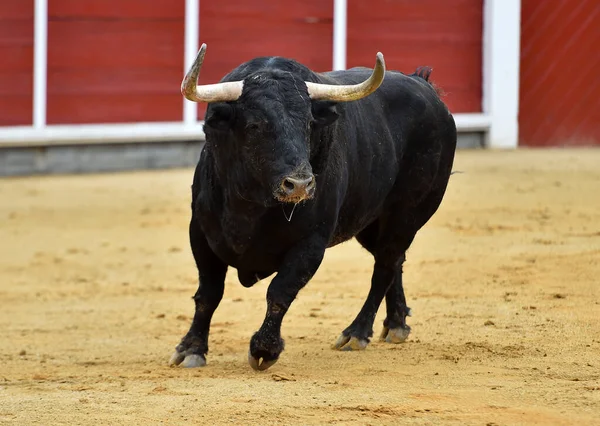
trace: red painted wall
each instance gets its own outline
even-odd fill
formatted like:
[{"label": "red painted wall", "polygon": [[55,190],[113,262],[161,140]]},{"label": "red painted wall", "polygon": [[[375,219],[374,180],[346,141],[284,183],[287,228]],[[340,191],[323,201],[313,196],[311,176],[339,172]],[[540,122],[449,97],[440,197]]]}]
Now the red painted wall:
[{"label": "red painted wall", "polygon": [[[183,73],[184,25],[184,1],[153,0],[151,8],[146,0],[49,0],[48,57],[48,92],[47,119],[49,124],[105,123],[151,121],[178,121],[182,119],[182,99],[179,88]],[[369,0],[351,0],[348,12],[348,66],[373,66],[376,50],[383,50],[389,68],[412,72],[417,65],[431,65],[434,69],[433,79],[447,92],[446,100],[454,112],[480,112],[481,98],[481,56],[482,0]],[[213,83],[239,64],[259,55],[279,55],[294,58],[317,71],[330,71],[332,64],[333,0],[308,0],[288,2],[277,0],[230,0],[226,2],[200,1],[200,41],[209,45],[200,83]],[[1,0],[0,5],[0,87],[0,125],[30,124],[32,115],[33,1]],[[199,117],[203,118],[205,105],[199,104]]]},{"label": "red painted wall", "polygon": [[600,145],[600,81],[598,77],[600,66],[600,2],[596,0],[522,0],[522,17],[519,124],[520,128],[520,144],[527,146]]},{"label": "red painted wall", "polygon": [[[333,4],[332,0],[314,0],[292,1],[270,0],[255,1],[241,0],[230,0],[226,1],[200,1],[200,43],[207,43],[207,51],[200,79],[200,83],[216,83],[227,73],[240,64],[257,56],[283,56],[295,59],[316,71],[328,71],[332,68]],[[203,118],[207,106],[199,103],[199,118]]]},{"label": "red painted wall", "polygon": [[483,4],[482,0],[352,0],[348,2],[348,67],[361,66],[373,67],[376,52],[380,51],[384,54],[388,68],[411,74],[417,66],[426,65],[433,67],[431,79],[447,93],[444,100],[453,112],[480,112],[482,101],[482,58]]},{"label": "red painted wall", "polygon": [[33,1],[17,0],[0,0],[0,7],[0,126],[25,125],[30,125],[32,121],[33,65]]},{"label": "red painted wall", "polygon": [[48,91],[48,124],[59,124],[152,121],[177,121],[182,119],[182,99],[179,88],[183,72],[184,22],[184,2],[167,0],[107,0],[101,1],[49,0]]}]

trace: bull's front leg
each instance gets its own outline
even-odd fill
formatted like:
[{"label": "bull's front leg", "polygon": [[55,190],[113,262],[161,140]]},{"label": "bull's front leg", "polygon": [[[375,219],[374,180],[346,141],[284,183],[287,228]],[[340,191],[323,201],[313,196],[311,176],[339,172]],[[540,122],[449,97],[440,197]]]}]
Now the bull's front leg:
[{"label": "bull's front leg", "polygon": [[252,337],[248,357],[249,363],[254,370],[265,370],[276,363],[284,347],[284,341],[281,337],[281,327],[284,316],[299,292],[313,276],[322,262],[327,243],[325,238],[315,235],[293,247],[286,255],[277,274],[269,286],[267,293],[267,309],[265,318],[260,328]]},{"label": "bull's front leg", "polygon": [[188,332],[183,338],[171,358],[170,365],[179,365],[190,368],[201,367],[206,364],[206,355],[208,351],[208,340],[210,324],[213,314],[222,299],[224,291],[224,283],[227,270],[227,266],[216,256],[209,246],[195,219],[191,219],[190,228],[190,241],[193,254],[199,273],[199,286],[193,298],[195,303],[195,311],[193,320]]}]

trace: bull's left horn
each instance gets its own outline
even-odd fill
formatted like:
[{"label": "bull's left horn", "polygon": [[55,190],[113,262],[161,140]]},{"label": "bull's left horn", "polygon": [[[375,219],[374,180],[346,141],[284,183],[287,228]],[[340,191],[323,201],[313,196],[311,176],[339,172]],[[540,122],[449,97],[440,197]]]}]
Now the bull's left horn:
[{"label": "bull's left horn", "polygon": [[361,83],[353,85],[332,85],[309,82],[306,82],[310,98],[314,100],[326,100],[342,102],[358,100],[367,96],[374,92],[380,86],[384,79],[385,73],[385,64],[383,54],[379,51],[376,56],[376,64],[371,75],[368,79]]},{"label": "bull's left horn", "polygon": [[218,102],[235,101],[240,97],[243,87],[243,81],[228,82],[213,84],[201,85],[197,85],[200,71],[203,63],[207,45],[203,43],[194,62],[182,82],[181,87],[181,93],[188,100],[196,102]]}]

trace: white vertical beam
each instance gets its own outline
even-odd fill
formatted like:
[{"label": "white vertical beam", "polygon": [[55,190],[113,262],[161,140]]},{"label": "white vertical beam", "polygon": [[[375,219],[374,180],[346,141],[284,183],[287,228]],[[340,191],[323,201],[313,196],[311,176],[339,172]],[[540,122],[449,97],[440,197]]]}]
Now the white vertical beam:
[{"label": "white vertical beam", "polygon": [[521,0],[484,0],[483,63],[483,111],[491,117],[491,124],[490,129],[486,136],[486,146],[492,148],[516,148],[518,144],[518,125],[519,91],[521,8]]},{"label": "white vertical beam", "polygon": [[[185,0],[185,27],[184,50],[184,75],[188,71],[196,57],[199,47],[199,0]],[[183,111],[183,120],[185,124],[194,125],[197,121],[197,103],[189,101],[184,98]]]},{"label": "white vertical beam", "polygon": [[47,45],[48,23],[48,0],[35,0],[34,5],[34,54],[33,77],[33,126],[38,129],[46,127],[47,91]]},{"label": "white vertical beam", "polygon": [[334,29],[333,40],[333,70],[342,70],[346,69],[346,63],[347,31],[347,0],[334,0],[334,10],[333,25]]}]

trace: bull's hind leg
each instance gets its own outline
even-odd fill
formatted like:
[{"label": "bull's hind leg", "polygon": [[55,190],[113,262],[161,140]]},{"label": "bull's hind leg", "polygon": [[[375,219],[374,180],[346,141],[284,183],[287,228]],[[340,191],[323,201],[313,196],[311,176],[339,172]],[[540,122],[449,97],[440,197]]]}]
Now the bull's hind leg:
[{"label": "bull's hind leg", "polygon": [[351,325],[344,330],[333,346],[334,349],[345,350],[361,350],[366,348],[373,333],[373,324],[378,309],[388,289],[393,282],[396,265],[376,260],[369,293],[365,302],[361,310]]},{"label": "bull's hind leg", "polygon": [[[403,253],[399,262],[393,284],[389,289],[386,295],[386,317],[383,324],[383,329],[379,339],[388,343],[402,343],[407,339],[410,333],[411,329],[406,323],[406,317],[412,315],[411,310],[407,305],[403,285],[403,264],[405,260],[405,253]],[[396,231],[403,230],[398,236],[400,241],[408,242],[408,245],[404,244],[407,250],[419,229],[426,224],[437,210],[442,200],[445,190],[447,181],[428,196],[414,211],[410,212],[406,215],[397,215],[393,226]],[[411,216],[412,220],[410,226],[403,218]]]},{"label": "bull's hind leg", "polygon": [[357,236],[357,240],[369,251],[375,256],[375,264],[369,294],[360,312],[350,326],[345,329],[333,346],[334,349],[345,350],[358,350],[365,349],[373,332],[373,324],[378,309],[385,296],[394,286],[398,276],[401,276],[404,259],[404,254],[410,245],[414,237],[415,232],[407,232],[405,228],[400,235],[397,229],[389,230],[381,225],[381,221],[376,221]]},{"label": "bull's hind leg", "polygon": [[407,305],[403,285],[403,269],[404,255],[397,269],[393,284],[389,289],[385,296],[386,300],[386,317],[383,324],[383,329],[380,338],[380,340],[390,343],[402,343],[407,339],[410,333],[411,329],[406,323],[406,317],[411,315],[411,310]]}]

